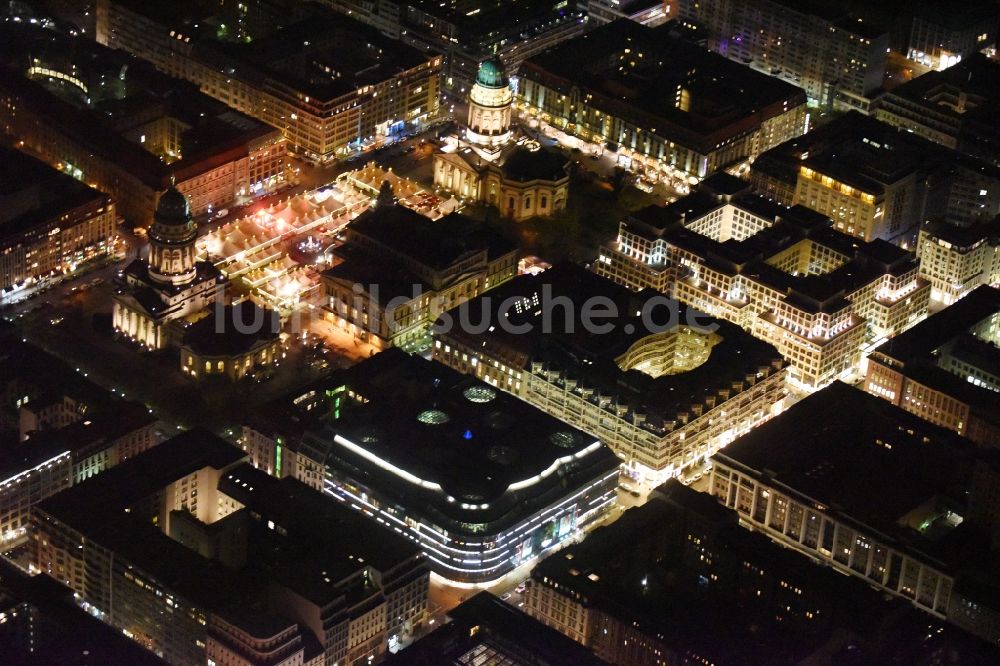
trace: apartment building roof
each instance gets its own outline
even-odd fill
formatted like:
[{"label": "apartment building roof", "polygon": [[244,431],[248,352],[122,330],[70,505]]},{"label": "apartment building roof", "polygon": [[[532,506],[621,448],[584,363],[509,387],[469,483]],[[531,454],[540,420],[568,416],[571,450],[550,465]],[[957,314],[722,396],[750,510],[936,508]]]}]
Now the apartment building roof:
[{"label": "apartment building roof", "polygon": [[118,4],[157,22],[163,29],[178,33],[192,44],[191,57],[257,87],[267,87],[276,92],[289,91],[293,102],[296,96],[308,96],[318,105],[356,92],[365,86],[385,81],[427,62],[432,57],[416,49],[386,37],[373,27],[315,3],[300,6],[282,14],[271,12],[271,27],[242,40],[232,33],[240,18],[222,9],[192,2],[172,3],[169,8],[139,0],[114,0]]},{"label": "apartment building roof", "polygon": [[28,155],[6,147],[0,148],[0,238],[14,238],[48,223],[59,224],[61,216],[85,206],[94,207],[110,205],[110,197]]},{"label": "apartment building roof", "polygon": [[[594,391],[591,400],[607,398],[644,417],[653,428],[663,428],[712,396],[731,391],[767,368],[783,368],[781,356],[773,346],[757,339],[730,322],[710,318],[648,289],[638,294],[576,265],[562,264],[535,276],[524,274],[448,313],[452,321],[459,321],[463,307],[477,319],[481,312],[491,313],[492,322],[503,316],[514,325],[528,327],[522,332],[500,324],[475,334],[456,327],[442,337],[452,339],[530,373],[534,362],[542,363],[543,371],[553,371]],[[632,347],[656,333],[686,327],[718,337],[706,361],[697,367],[655,377],[638,370],[623,370],[619,363]],[[584,318],[587,302],[598,298],[610,307],[610,315],[599,320],[604,331],[590,330]],[[656,302],[663,306],[644,317],[641,310]]]},{"label": "apartment building roof", "polygon": [[[768,537],[740,527],[735,513],[719,504],[714,498],[672,481],[654,491],[645,505],[627,510],[615,523],[600,528],[581,543],[569,546],[541,561],[532,572],[533,585],[556,587],[560,593],[666,644],[666,648],[695,654],[717,663],[794,661],[822,645],[826,632],[845,630],[864,635],[872,631],[899,602],[883,600],[862,582],[846,578],[772,542]],[[777,620],[767,605],[778,601],[740,600],[738,574],[724,563],[736,559],[753,577],[776,576],[809,598],[822,597],[821,621],[813,624],[810,631],[800,630],[794,612]],[[693,565],[686,549],[703,554],[703,559]],[[708,569],[719,573],[708,579]]]},{"label": "apartment building roof", "polygon": [[260,308],[251,301],[244,301],[239,304],[226,306],[219,312],[212,312],[189,327],[185,332],[182,345],[200,356],[234,356],[246,353],[259,344],[277,340],[280,328],[279,317],[275,311]]},{"label": "apartment building roof", "polygon": [[[744,435],[715,455],[715,459],[823,511],[933,557],[944,557],[954,543],[963,541],[968,535],[961,528],[946,524],[948,512],[961,516],[971,471],[973,445],[949,430],[931,424],[889,402],[841,382],[835,382],[823,390],[814,393],[775,418]],[[938,538],[952,530],[955,534],[951,544]]]},{"label": "apartment building roof", "polygon": [[[801,89],[738,64],[694,44],[671,36],[668,27],[648,28],[624,18],[595,29],[529,59],[521,65],[521,78],[537,81],[564,95],[579,93],[581,103],[621,118],[706,154],[725,142],[759,126],[763,120],[780,115],[792,107],[805,104],[805,94]],[[687,95],[686,104],[678,102],[678,94]],[[586,61],[580,61],[579,53],[588,53]]]},{"label": "apartment building roof", "polygon": [[570,664],[582,666],[598,666],[606,663],[595,656],[593,652],[556,630],[545,625],[485,591],[480,592],[447,613],[450,621],[394,655],[390,654],[383,663],[389,666],[435,666],[446,663],[480,663],[543,666],[555,666]]},{"label": "apartment building roof", "polygon": [[[142,61],[81,38],[53,37],[52,31],[4,25],[0,53],[0,87],[16,95],[21,104],[55,133],[63,135],[93,153],[121,166],[150,188],[160,191],[169,186],[171,175],[184,181],[248,154],[249,146],[259,141],[280,136],[278,130],[233,110],[199,92],[193,84],[168,77]],[[119,83],[92,90],[90,97],[81,97],[72,86],[63,86],[57,94],[41,80],[28,79],[24,60],[26,52],[32,55],[34,67],[45,66],[57,71],[65,69],[95,85],[94,81],[111,80]],[[143,125],[169,118],[182,126],[179,139],[180,154],[169,158],[151,152],[138,135]]]},{"label": "apartment building roof", "polygon": [[[899,276],[916,269],[916,262],[911,253],[881,239],[865,242],[834,229],[829,218],[802,205],[787,207],[738,188],[741,181],[727,177],[724,185],[709,179],[693,193],[666,206],[649,206],[630,215],[622,224],[622,229],[651,241],[662,240],[668,244],[697,255],[706,267],[731,275],[739,274],[786,294],[789,300],[801,309],[813,312],[838,310],[848,305],[845,297],[884,275]],[[723,241],[695,231],[693,226],[726,205],[771,222],[768,226],[741,240],[730,238]],[[770,263],[776,255],[802,242],[820,245],[841,258],[840,264],[826,273],[799,275],[781,270]],[[714,191],[734,193],[719,195]]]},{"label": "apartment building roof", "polygon": [[885,188],[904,179],[913,173],[926,169],[948,157],[948,151],[927,140],[855,111],[851,111],[826,125],[783,143],[762,154],[751,168],[794,185],[801,167],[808,167],[818,173],[875,196],[884,195]]}]

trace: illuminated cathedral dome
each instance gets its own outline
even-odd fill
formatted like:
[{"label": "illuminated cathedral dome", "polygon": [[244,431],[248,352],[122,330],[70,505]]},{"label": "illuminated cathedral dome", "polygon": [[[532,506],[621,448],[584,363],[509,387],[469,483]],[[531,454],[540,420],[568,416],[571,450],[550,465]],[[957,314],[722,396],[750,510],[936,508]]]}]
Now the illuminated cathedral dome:
[{"label": "illuminated cathedral dome", "polygon": [[489,88],[503,88],[509,86],[509,81],[505,67],[500,59],[495,56],[492,56],[481,62],[476,79],[476,84]]},{"label": "illuminated cathedral dome", "polygon": [[171,186],[160,198],[157,205],[155,213],[155,219],[157,223],[169,225],[186,225],[191,219],[191,215],[188,202],[186,198],[175,186]]},{"label": "illuminated cathedral dome", "polygon": [[512,136],[511,129],[513,95],[503,63],[497,57],[493,56],[483,61],[479,68],[475,84],[469,93],[469,112],[466,137],[470,142],[488,150],[497,150],[508,142]]}]

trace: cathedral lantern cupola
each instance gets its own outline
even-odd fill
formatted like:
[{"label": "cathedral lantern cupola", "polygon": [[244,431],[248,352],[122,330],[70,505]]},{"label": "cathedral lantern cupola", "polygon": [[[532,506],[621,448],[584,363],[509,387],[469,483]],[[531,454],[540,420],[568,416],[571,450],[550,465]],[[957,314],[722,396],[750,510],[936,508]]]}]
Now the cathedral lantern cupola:
[{"label": "cathedral lantern cupola", "polygon": [[513,94],[504,64],[495,56],[491,56],[481,63],[469,97],[469,113],[466,134],[469,142],[485,147],[499,147],[507,143],[511,137],[511,129]]},{"label": "cathedral lantern cupola", "polygon": [[179,285],[191,282],[196,277],[195,242],[197,235],[197,227],[191,215],[187,200],[183,194],[172,185],[169,189],[160,196],[154,216],[154,223],[149,232],[150,249],[148,263],[150,277],[158,283]]}]

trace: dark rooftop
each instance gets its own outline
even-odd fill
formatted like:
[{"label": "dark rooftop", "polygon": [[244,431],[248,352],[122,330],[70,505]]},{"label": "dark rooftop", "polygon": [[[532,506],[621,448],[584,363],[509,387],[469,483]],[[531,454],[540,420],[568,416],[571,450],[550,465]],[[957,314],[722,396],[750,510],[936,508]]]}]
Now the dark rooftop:
[{"label": "dark rooftop", "polygon": [[256,87],[272,87],[283,97],[289,88],[322,104],[353,93],[364,86],[383,81],[427,62],[431,57],[415,48],[387,38],[374,28],[317,3],[299,3],[287,11],[277,12],[267,7],[269,26],[243,41],[226,35],[220,26],[237,24],[241,18],[227,14],[227,8],[187,0],[164,6],[139,0],[115,0],[133,11],[151,18],[167,29],[174,29],[190,38],[193,47],[192,58],[209,66],[228,69],[232,75]]},{"label": "dark rooftop", "polygon": [[388,666],[439,666],[445,664],[502,664],[506,666],[598,666],[606,663],[598,658],[588,649],[558,631],[547,626],[485,591],[479,593],[448,612],[450,621],[384,661]]},{"label": "dark rooftop", "polygon": [[0,146],[0,239],[19,237],[27,231],[49,222],[58,225],[60,215],[88,205],[98,206],[110,203],[109,197],[36,159],[18,151]]},{"label": "dark rooftop", "polygon": [[505,177],[516,181],[548,180],[557,181],[568,177],[568,168],[569,160],[563,154],[555,150],[544,148],[534,151],[522,147],[516,149],[503,160],[502,169]]},{"label": "dark rooftop", "polygon": [[399,204],[382,204],[369,209],[363,213],[347,227],[347,242],[351,243],[356,235],[373,241],[394,253],[420,263],[434,270],[444,270],[476,253],[486,251],[486,258],[491,260],[517,250],[517,245],[484,225],[459,213],[453,213],[438,220],[433,220]]},{"label": "dark rooftop", "polygon": [[938,501],[961,506],[972,448],[971,444],[951,431],[933,425],[880,398],[838,381],[806,398],[782,414],[745,434],[714,457],[802,497],[810,504],[819,503],[847,519],[899,539],[914,540],[918,533],[906,525],[903,517],[929,502]]},{"label": "dark rooftop", "polygon": [[949,152],[932,142],[852,110],[828,124],[785,142],[760,155],[751,168],[794,184],[802,165],[873,195],[882,194],[885,186],[894,183],[915,171],[927,168],[946,159]]},{"label": "dark rooftop", "polygon": [[[651,291],[633,293],[627,288],[578,266],[563,263],[536,276],[522,275],[490,291],[490,302],[484,304],[480,296],[448,314],[455,321],[460,321],[459,309],[466,309],[471,321],[477,321],[486,306],[492,311],[494,321],[498,321],[500,304],[512,298],[525,305],[509,310],[506,317],[513,324],[530,328],[524,332],[508,331],[509,326],[499,326],[475,335],[465,333],[456,327],[443,337],[460,340],[495,357],[503,357],[509,365],[530,371],[533,361],[596,389],[594,399],[598,399],[597,393],[627,406],[629,412],[646,413],[646,425],[654,430],[669,428],[668,424],[723,388],[728,390],[766,368],[772,370],[783,365],[780,355],[774,347],[753,337],[734,324],[708,317],[676,303],[678,327],[688,320],[688,312],[693,313],[692,328],[707,327],[718,338],[705,362],[690,370],[653,377],[638,370],[622,370],[618,361],[634,344],[651,334],[647,322],[638,314],[650,299],[663,296]],[[587,297],[602,297],[614,304],[615,316],[602,319],[601,326],[612,326],[607,332],[589,333],[582,320],[582,301]],[[563,306],[555,299],[570,298],[578,307],[572,307],[574,320],[569,323]],[[544,292],[548,303],[541,303]],[[666,308],[660,310],[666,318]]]},{"label": "dark rooftop", "polygon": [[[359,473],[374,487],[400,497],[400,504],[424,506],[454,524],[517,520],[529,507],[546,505],[553,493],[564,493],[566,487],[612,472],[620,463],[613,453],[590,436],[503,391],[440,364],[392,348],[327,379],[327,395],[340,395],[332,419],[318,415],[304,446],[314,450],[312,457],[351,475]],[[349,400],[345,391],[350,390],[365,399]]]},{"label": "dark rooftop", "polygon": [[[145,62],[82,38],[73,38],[31,26],[4,23],[0,29],[0,87],[18,96],[26,109],[54,131],[65,134],[74,142],[126,169],[147,186],[156,190],[166,189],[172,173],[182,181],[216,167],[221,160],[231,160],[248,152],[245,144],[276,132],[270,126],[233,110],[201,93],[193,84],[166,76]],[[128,137],[129,130],[162,117],[176,118],[186,127],[180,136],[181,156],[170,164]],[[31,80],[25,74],[25,52],[56,70],[70,70],[93,87],[90,98],[79,99],[52,91],[45,79]]]},{"label": "dark rooftop", "polygon": [[220,312],[216,310],[189,327],[184,335],[183,346],[190,349],[196,354],[202,356],[234,356],[246,353],[262,342],[269,342],[277,339],[280,329],[280,318],[276,312],[260,308],[251,301],[244,301],[237,305],[227,305]]},{"label": "dark rooftop", "polygon": [[[521,76],[541,83],[567,95],[576,87],[581,97],[589,97],[592,108],[627,119],[681,144],[708,154],[721,142],[743,133],[767,118],[780,115],[790,106],[805,104],[805,94],[801,89],[712,53],[697,45],[671,36],[667,25],[651,29],[624,18],[595,29],[529,59],[521,67]],[[678,108],[675,97],[679,86],[688,92],[691,105],[686,109]],[[587,53],[587,59],[580,60],[580,53]]]},{"label": "dark rooftop", "polygon": [[111,666],[166,666],[166,662],[127,637],[118,630],[92,616],[76,604],[72,590],[46,575],[29,576],[4,559],[0,557],[0,613],[5,615],[4,626],[0,627],[0,642],[3,646],[5,662],[22,666],[88,666],[96,664]]}]

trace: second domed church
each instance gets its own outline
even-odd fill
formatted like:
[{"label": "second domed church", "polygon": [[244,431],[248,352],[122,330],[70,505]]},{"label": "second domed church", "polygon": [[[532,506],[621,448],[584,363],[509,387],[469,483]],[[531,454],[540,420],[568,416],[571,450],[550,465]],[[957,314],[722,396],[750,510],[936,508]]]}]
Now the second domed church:
[{"label": "second domed church", "polygon": [[482,62],[468,100],[469,106],[467,122],[462,135],[451,140],[434,157],[434,186],[461,198],[496,206],[503,216],[521,221],[534,217],[549,217],[565,208],[568,196],[569,178],[569,160],[560,152],[542,147],[535,141],[516,136],[513,126],[512,112],[514,97],[506,70],[499,58],[491,57]]}]

